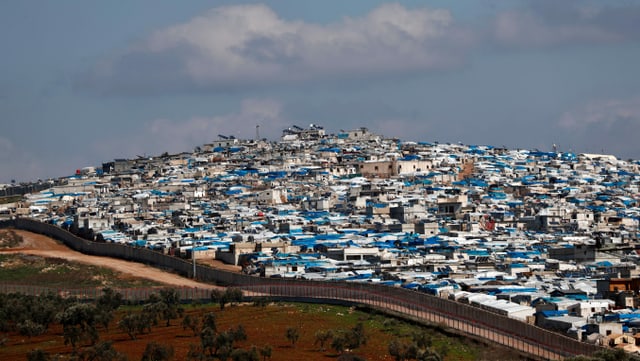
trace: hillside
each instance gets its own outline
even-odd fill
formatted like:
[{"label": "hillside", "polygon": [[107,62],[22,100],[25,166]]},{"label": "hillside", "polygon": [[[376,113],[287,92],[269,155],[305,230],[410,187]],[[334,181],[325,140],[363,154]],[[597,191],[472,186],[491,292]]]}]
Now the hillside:
[{"label": "hillside", "polygon": [[[393,360],[388,351],[390,341],[396,338],[408,343],[412,333],[423,332],[429,335],[434,349],[445,355],[444,360],[466,360],[495,359],[495,355],[501,355],[500,359],[520,359],[519,355],[503,348],[490,347],[472,340],[447,334],[436,328],[425,328],[364,310],[336,306],[276,303],[258,306],[247,303],[233,307],[222,309],[212,304],[206,305],[193,304],[184,306],[185,312],[180,318],[171,322],[171,326],[154,326],[151,331],[132,340],[116,325],[127,313],[140,311],[140,306],[122,306],[117,312],[108,329],[99,329],[100,341],[111,341],[114,349],[123,354],[130,360],[139,360],[148,343],[157,342],[162,345],[170,345],[174,350],[175,360],[186,359],[190,347],[200,345],[200,337],[181,326],[185,316],[201,318],[207,312],[215,312],[219,331],[243,325],[248,339],[239,343],[238,347],[244,348],[272,346],[271,360],[336,360],[339,354],[327,346],[325,351],[320,351],[315,339],[318,330],[350,330],[361,321],[369,341],[354,353],[367,360]],[[0,282],[6,282],[10,279],[1,275],[13,274],[12,283],[29,284],[35,286],[54,285],[59,288],[76,288],[80,286],[98,288],[106,286],[128,287],[175,285],[182,278],[151,267],[78,254],[49,238],[27,232],[3,230],[0,234]],[[0,351],[0,358],[4,360],[24,360],[32,349],[41,349],[49,355],[60,354],[64,360],[71,356],[72,348],[64,343],[62,326],[54,323],[45,334],[26,338],[10,326],[0,337],[4,341]],[[299,339],[294,346],[285,336],[287,328],[299,328]],[[70,277],[73,272],[60,272],[67,269],[98,282],[86,283],[76,276]],[[39,272],[29,272],[24,270],[29,267]],[[91,350],[86,344],[82,349]],[[104,272],[105,268],[113,271]]]}]

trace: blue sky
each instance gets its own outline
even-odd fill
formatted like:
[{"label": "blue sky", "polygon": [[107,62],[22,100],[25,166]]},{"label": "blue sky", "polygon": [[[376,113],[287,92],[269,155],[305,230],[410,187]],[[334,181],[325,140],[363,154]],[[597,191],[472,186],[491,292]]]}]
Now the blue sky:
[{"label": "blue sky", "polygon": [[513,148],[551,150],[554,144],[562,151],[614,154],[623,159],[640,159],[637,137],[640,133],[640,1],[356,1],[268,1],[264,2],[136,0],[128,2],[72,0],[49,1],[9,0],[0,2],[0,169],[0,183],[44,179],[72,174],[78,168],[97,165],[116,158],[188,151],[223,134],[252,139],[259,123],[261,136],[276,140],[289,125],[322,124],[330,133],[364,126],[377,133],[406,140],[501,145]]}]

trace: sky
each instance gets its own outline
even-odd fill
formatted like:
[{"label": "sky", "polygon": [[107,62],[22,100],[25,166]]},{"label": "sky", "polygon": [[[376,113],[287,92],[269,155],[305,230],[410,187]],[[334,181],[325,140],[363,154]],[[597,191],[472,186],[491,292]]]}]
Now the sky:
[{"label": "sky", "polygon": [[0,9],[0,183],[31,181],[73,175],[75,170],[113,160],[188,151],[217,139],[219,134],[254,140],[259,125],[259,137],[277,141],[286,127],[319,124],[329,133],[365,127],[378,134],[403,140],[502,146],[515,149],[612,154],[622,159],[640,159],[640,1],[504,0],[413,1],[335,0],[312,1],[276,0],[263,2],[143,0],[119,1],[77,0],[3,0]]}]

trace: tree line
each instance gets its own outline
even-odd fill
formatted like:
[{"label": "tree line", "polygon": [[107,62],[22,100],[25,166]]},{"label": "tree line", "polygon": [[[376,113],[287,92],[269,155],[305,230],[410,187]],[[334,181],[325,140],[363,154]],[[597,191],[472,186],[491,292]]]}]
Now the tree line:
[{"label": "tree line", "polygon": [[[238,345],[248,339],[243,325],[239,324],[224,330],[219,329],[216,312],[206,311],[200,314],[186,314],[176,289],[160,289],[146,300],[121,312],[117,322],[115,312],[126,304],[121,294],[109,288],[105,288],[97,299],[89,301],[50,293],[38,296],[31,296],[19,294],[0,294],[0,333],[16,332],[28,338],[48,333],[53,324],[61,325],[64,344],[72,347],[71,355],[51,355],[40,349],[29,351],[26,356],[27,361],[49,361],[65,359],[83,361],[123,361],[128,359],[126,355],[116,351],[111,340],[100,340],[100,334],[115,327],[134,341],[158,327],[181,326],[184,331],[190,331],[200,342],[190,345],[186,357],[187,361],[270,361],[274,348],[270,345],[243,348]],[[315,329],[314,344],[321,353],[330,348],[335,351],[337,361],[360,361],[365,360],[356,351],[367,344],[369,337],[363,323],[358,321],[353,327],[344,329]],[[387,352],[397,361],[440,361],[446,358],[449,350],[445,347],[434,347],[431,335],[427,331],[413,332],[409,337],[395,337],[388,342]],[[172,345],[148,342],[140,361],[162,361],[175,359]],[[639,359],[621,350],[603,350],[593,355],[568,358],[567,361],[630,361]],[[223,291],[215,290],[210,293],[210,301],[217,303],[222,311],[228,305],[243,302],[242,290],[235,288],[228,288]],[[300,326],[288,326],[282,336],[295,348],[302,332]],[[253,302],[255,307],[265,307],[269,302],[269,298],[256,298]],[[395,319],[387,319],[383,325],[389,330],[393,329]],[[0,334],[0,348],[9,340]]]}]

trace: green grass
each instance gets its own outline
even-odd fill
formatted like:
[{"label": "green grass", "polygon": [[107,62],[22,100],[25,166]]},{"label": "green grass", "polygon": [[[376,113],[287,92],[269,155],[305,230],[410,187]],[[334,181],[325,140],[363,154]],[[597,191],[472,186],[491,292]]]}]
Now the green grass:
[{"label": "green grass", "polygon": [[[439,328],[406,321],[402,319],[391,317],[367,308],[350,307],[335,305],[295,303],[279,303],[280,307],[296,309],[300,315],[300,319],[314,321],[301,321],[303,324],[313,322],[315,326],[322,324],[332,325],[329,327],[334,330],[340,329],[347,330],[352,329],[357,323],[362,323],[367,333],[373,336],[371,342],[382,342],[387,343],[396,338],[410,343],[413,334],[426,333],[432,340],[433,349],[446,354],[448,360],[472,360],[483,359],[488,346],[455,335],[443,333]],[[272,324],[275,320],[262,320]],[[383,348],[382,352],[386,352],[386,348]]]},{"label": "green grass", "polygon": [[[413,334],[426,333],[432,339],[432,349],[445,356],[445,360],[461,360],[520,359],[517,355],[503,348],[490,346],[461,336],[444,332],[436,325],[425,325],[396,318],[366,308],[350,307],[335,305],[295,303],[278,303],[279,309],[293,309],[294,314],[300,314],[290,319],[300,319],[302,328],[312,325],[316,330],[320,328],[334,330],[338,329],[349,330],[359,323],[363,324],[365,331],[371,338],[368,342],[383,344],[373,354],[387,353],[387,347],[390,341],[396,338],[410,344]],[[278,311],[274,318],[266,317],[260,321],[266,324],[276,323],[283,313],[289,313],[293,311],[286,312]],[[229,308],[229,312],[233,312],[233,308]]]},{"label": "green grass", "polygon": [[[200,345],[201,339],[181,326],[183,317],[187,315],[200,319],[208,312],[215,313],[217,329],[221,332],[243,325],[248,340],[238,342],[237,347],[248,349],[253,346],[260,348],[269,345],[273,351],[271,361],[302,360],[316,361],[336,360],[339,354],[327,343],[322,351],[314,338],[318,330],[350,330],[360,322],[364,324],[364,331],[368,338],[366,343],[354,350],[345,352],[361,356],[367,360],[391,360],[388,347],[395,334],[426,332],[432,336],[434,350],[439,351],[444,344],[447,351],[443,358],[447,361],[496,360],[523,360],[517,354],[458,337],[439,333],[438,329],[397,319],[394,323],[385,322],[386,318],[383,314],[369,312],[369,310],[343,306],[284,302],[276,302],[263,306],[255,306],[248,303],[226,307],[220,310],[217,303],[205,303],[194,305],[184,305],[184,315],[171,321],[168,327],[162,323],[151,328],[151,332],[141,335],[135,340],[131,340],[115,325],[126,314],[142,311],[143,305],[124,305],[119,308],[109,329],[99,328],[100,340],[111,341],[118,352],[125,352],[130,360],[139,360],[146,345],[152,341],[174,347],[176,360],[185,359],[190,345]],[[14,333],[7,334],[9,341],[7,345],[0,348],[0,359],[18,359],[34,348],[41,348],[51,355],[57,354],[63,359],[70,359],[71,348],[62,345],[61,325],[52,325],[48,334],[27,339]],[[286,337],[286,330],[291,327],[297,327],[301,333],[298,342],[293,346]]]},{"label": "green grass", "polygon": [[5,204],[17,202],[21,201],[23,197],[22,195],[15,195],[13,196],[8,196],[0,197],[0,204]]},{"label": "green grass", "polygon": [[[242,324],[251,332],[246,348],[255,343],[259,346],[269,344],[282,356],[290,356],[294,359],[318,360],[336,358],[335,352],[328,348],[326,352],[319,352],[314,340],[315,332],[320,329],[341,330],[350,330],[359,323],[363,324],[366,333],[370,338],[367,344],[357,351],[368,359],[376,359],[381,355],[388,355],[388,343],[395,338],[408,343],[414,333],[427,333],[432,341],[432,349],[446,355],[444,360],[473,360],[522,359],[515,354],[503,348],[489,346],[473,340],[445,332],[437,325],[424,325],[387,316],[377,311],[366,308],[333,305],[284,302],[275,302],[263,307],[245,304],[241,307],[228,306],[220,311],[216,303],[199,303],[184,306],[186,312],[199,312],[212,309],[218,317],[219,328],[223,330]],[[121,279],[120,274],[110,269],[56,259],[20,254],[0,254],[0,282],[23,285],[52,287],[72,289],[77,288],[104,287],[123,288],[163,286],[149,281],[129,278]],[[292,348],[284,336],[287,327],[297,327],[302,330],[300,344]],[[172,341],[176,334],[180,334],[179,344],[198,343],[198,337],[186,336],[176,320],[176,328],[167,341]],[[140,304],[121,306],[119,311],[120,317],[128,312],[136,312],[142,308]],[[163,328],[157,327],[157,331],[162,332]],[[274,357],[274,361],[284,358]],[[114,332],[119,332],[114,326]]]},{"label": "green grass", "polygon": [[0,255],[0,282],[23,285],[48,287],[69,288],[75,289],[80,288],[105,287],[121,288],[136,287],[147,287],[160,286],[161,284],[153,281],[139,278],[123,277],[120,273],[108,268],[69,262],[65,260],[56,258],[49,258],[20,254]]}]

